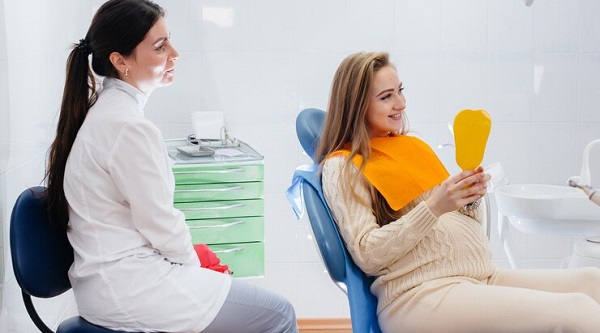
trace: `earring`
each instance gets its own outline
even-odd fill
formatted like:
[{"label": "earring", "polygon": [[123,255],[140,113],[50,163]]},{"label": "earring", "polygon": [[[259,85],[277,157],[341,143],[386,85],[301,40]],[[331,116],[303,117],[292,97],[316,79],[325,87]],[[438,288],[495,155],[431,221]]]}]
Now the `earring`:
[{"label": "earring", "polygon": [[128,70],[130,69],[126,68],[124,73],[125,77],[128,77]]}]

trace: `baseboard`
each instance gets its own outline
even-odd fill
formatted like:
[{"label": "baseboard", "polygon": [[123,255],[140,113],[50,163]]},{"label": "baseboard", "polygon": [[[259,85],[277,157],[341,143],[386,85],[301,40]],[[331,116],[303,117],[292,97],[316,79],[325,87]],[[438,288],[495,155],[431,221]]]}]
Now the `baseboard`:
[{"label": "baseboard", "polygon": [[297,321],[299,330],[303,332],[320,331],[333,331],[341,333],[344,332],[352,333],[351,318],[298,318]]}]

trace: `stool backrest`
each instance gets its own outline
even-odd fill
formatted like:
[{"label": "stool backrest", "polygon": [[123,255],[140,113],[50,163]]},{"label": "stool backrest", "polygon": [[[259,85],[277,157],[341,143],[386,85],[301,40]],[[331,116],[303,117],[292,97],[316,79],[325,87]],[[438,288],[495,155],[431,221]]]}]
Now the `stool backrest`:
[{"label": "stool backrest", "polygon": [[55,227],[50,222],[46,202],[46,193],[44,187],[39,186],[27,189],[20,194],[13,208],[10,225],[10,243],[13,266],[16,279],[22,290],[32,296],[42,298],[54,297],[63,293],[71,288],[67,273],[73,261],[73,250],[67,238],[66,232]]},{"label": "stool backrest", "polygon": [[29,316],[40,331],[45,333],[52,332],[40,317],[33,304],[31,297],[44,298],[50,298],[61,294],[71,288],[70,282],[68,278],[68,271],[74,260],[73,250],[67,238],[67,232],[50,224],[50,216],[48,212],[46,191],[45,187],[38,186],[26,189],[18,196],[12,211],[10,223],[10,244],[12,263],[16,280],[21,289],[24,303]]}]

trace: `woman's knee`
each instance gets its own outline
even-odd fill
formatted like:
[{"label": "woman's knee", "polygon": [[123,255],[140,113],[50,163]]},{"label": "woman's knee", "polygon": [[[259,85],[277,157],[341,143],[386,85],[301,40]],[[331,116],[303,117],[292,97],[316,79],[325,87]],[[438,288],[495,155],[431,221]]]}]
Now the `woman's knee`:
[{"label": "woman's knee", "polygon": [[590,281],[600,282],[600,267],[585,267],[581,268],[578,268],[578,269],[584,277],[586,279]]},{"label": "woman's knee", "polygon": [[571,293],[565,294],[566,301],[573,309],[577,309],[594,308],[600,309],[600,304],[599,304],[587,294],[578,292],[574,292],[576,293]]},{"label": "woman's knee", "polygon": [[280,294],[267,290],[268,289],[257,288],[260,292],[262,294],[258,303],[254,303],[255,306],[262,307],[266,318],[270,318],[267,321],[266,326],[270,326],[268,332],[287,333],[294,333],[298,332],[296,318],[295,309],[289,300]]},{"label": "woman's knee", "polygon": [[296,310],[294,310],[294,306],[286,299],[285,302],[282,306],[281,311],[283,318],[281,325],[281,332],[288,333],[294,333],[298,332],[298,325],[296,321]]},{"label": "woman's knee", "polygon": [[578,269],[579,281],[579,285],[584,288],[584,292],[594,299],[598,303],[600,303],[600,268],[596,267],[587,267]]},{"label": "woman's knee", "polygon": [[[577,292],[569,293],[562,295],[560,304],[561,312],[568,316],[572,317],[572,319],[578,319],[588,321],[593,317],[597,324],[600,324],[600,304],[588,294]],[[576,323],[579,320],[575,320]]]},{"label": "woman's knee", "polygon": [[280,315],[280,321],[274,331],[285,333],[294,333],[298,332],[297,325],[295,310],[292,304],[285,298],[281,297],[279,301],[278,311],[277,311]]},{"label": "woman's knee", "polygon": [[600,327],[600,304],[587,294],[581,293],[569,293],[563,295],[560,303],[560,310],[555,313],[552,318],[555,320],[555,328],[562,332],[597,332]]}]

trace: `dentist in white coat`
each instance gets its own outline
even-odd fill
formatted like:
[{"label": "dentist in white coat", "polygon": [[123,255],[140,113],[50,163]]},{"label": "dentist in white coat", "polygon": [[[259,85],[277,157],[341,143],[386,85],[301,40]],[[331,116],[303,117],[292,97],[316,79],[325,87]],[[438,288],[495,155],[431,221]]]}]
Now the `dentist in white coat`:
[{"label": "dentist in white coat", "polygon": [[[92,323],[118,330],[173,332],[297,332],[294,309],[287,300],[276,294],[243,281],[233,279],[228,275],[200,267],[183,214],[173,207],[174,181],[162,135],[155,125],[144,117],[143,109],[149,95],[154,89],[171,84],[174,79],[174,68],[179,55],[172,44],[162,8],[149,0],[110,0],[99,8],[85,37],[74,47],[67,60],[67,74],[56,137],[50,149],[47,172],[47,189],[54,225],[65,230],[76,255],[69,274],[80,315]],[[96,87],[94,74],[104,77],[101,87]]]}]

